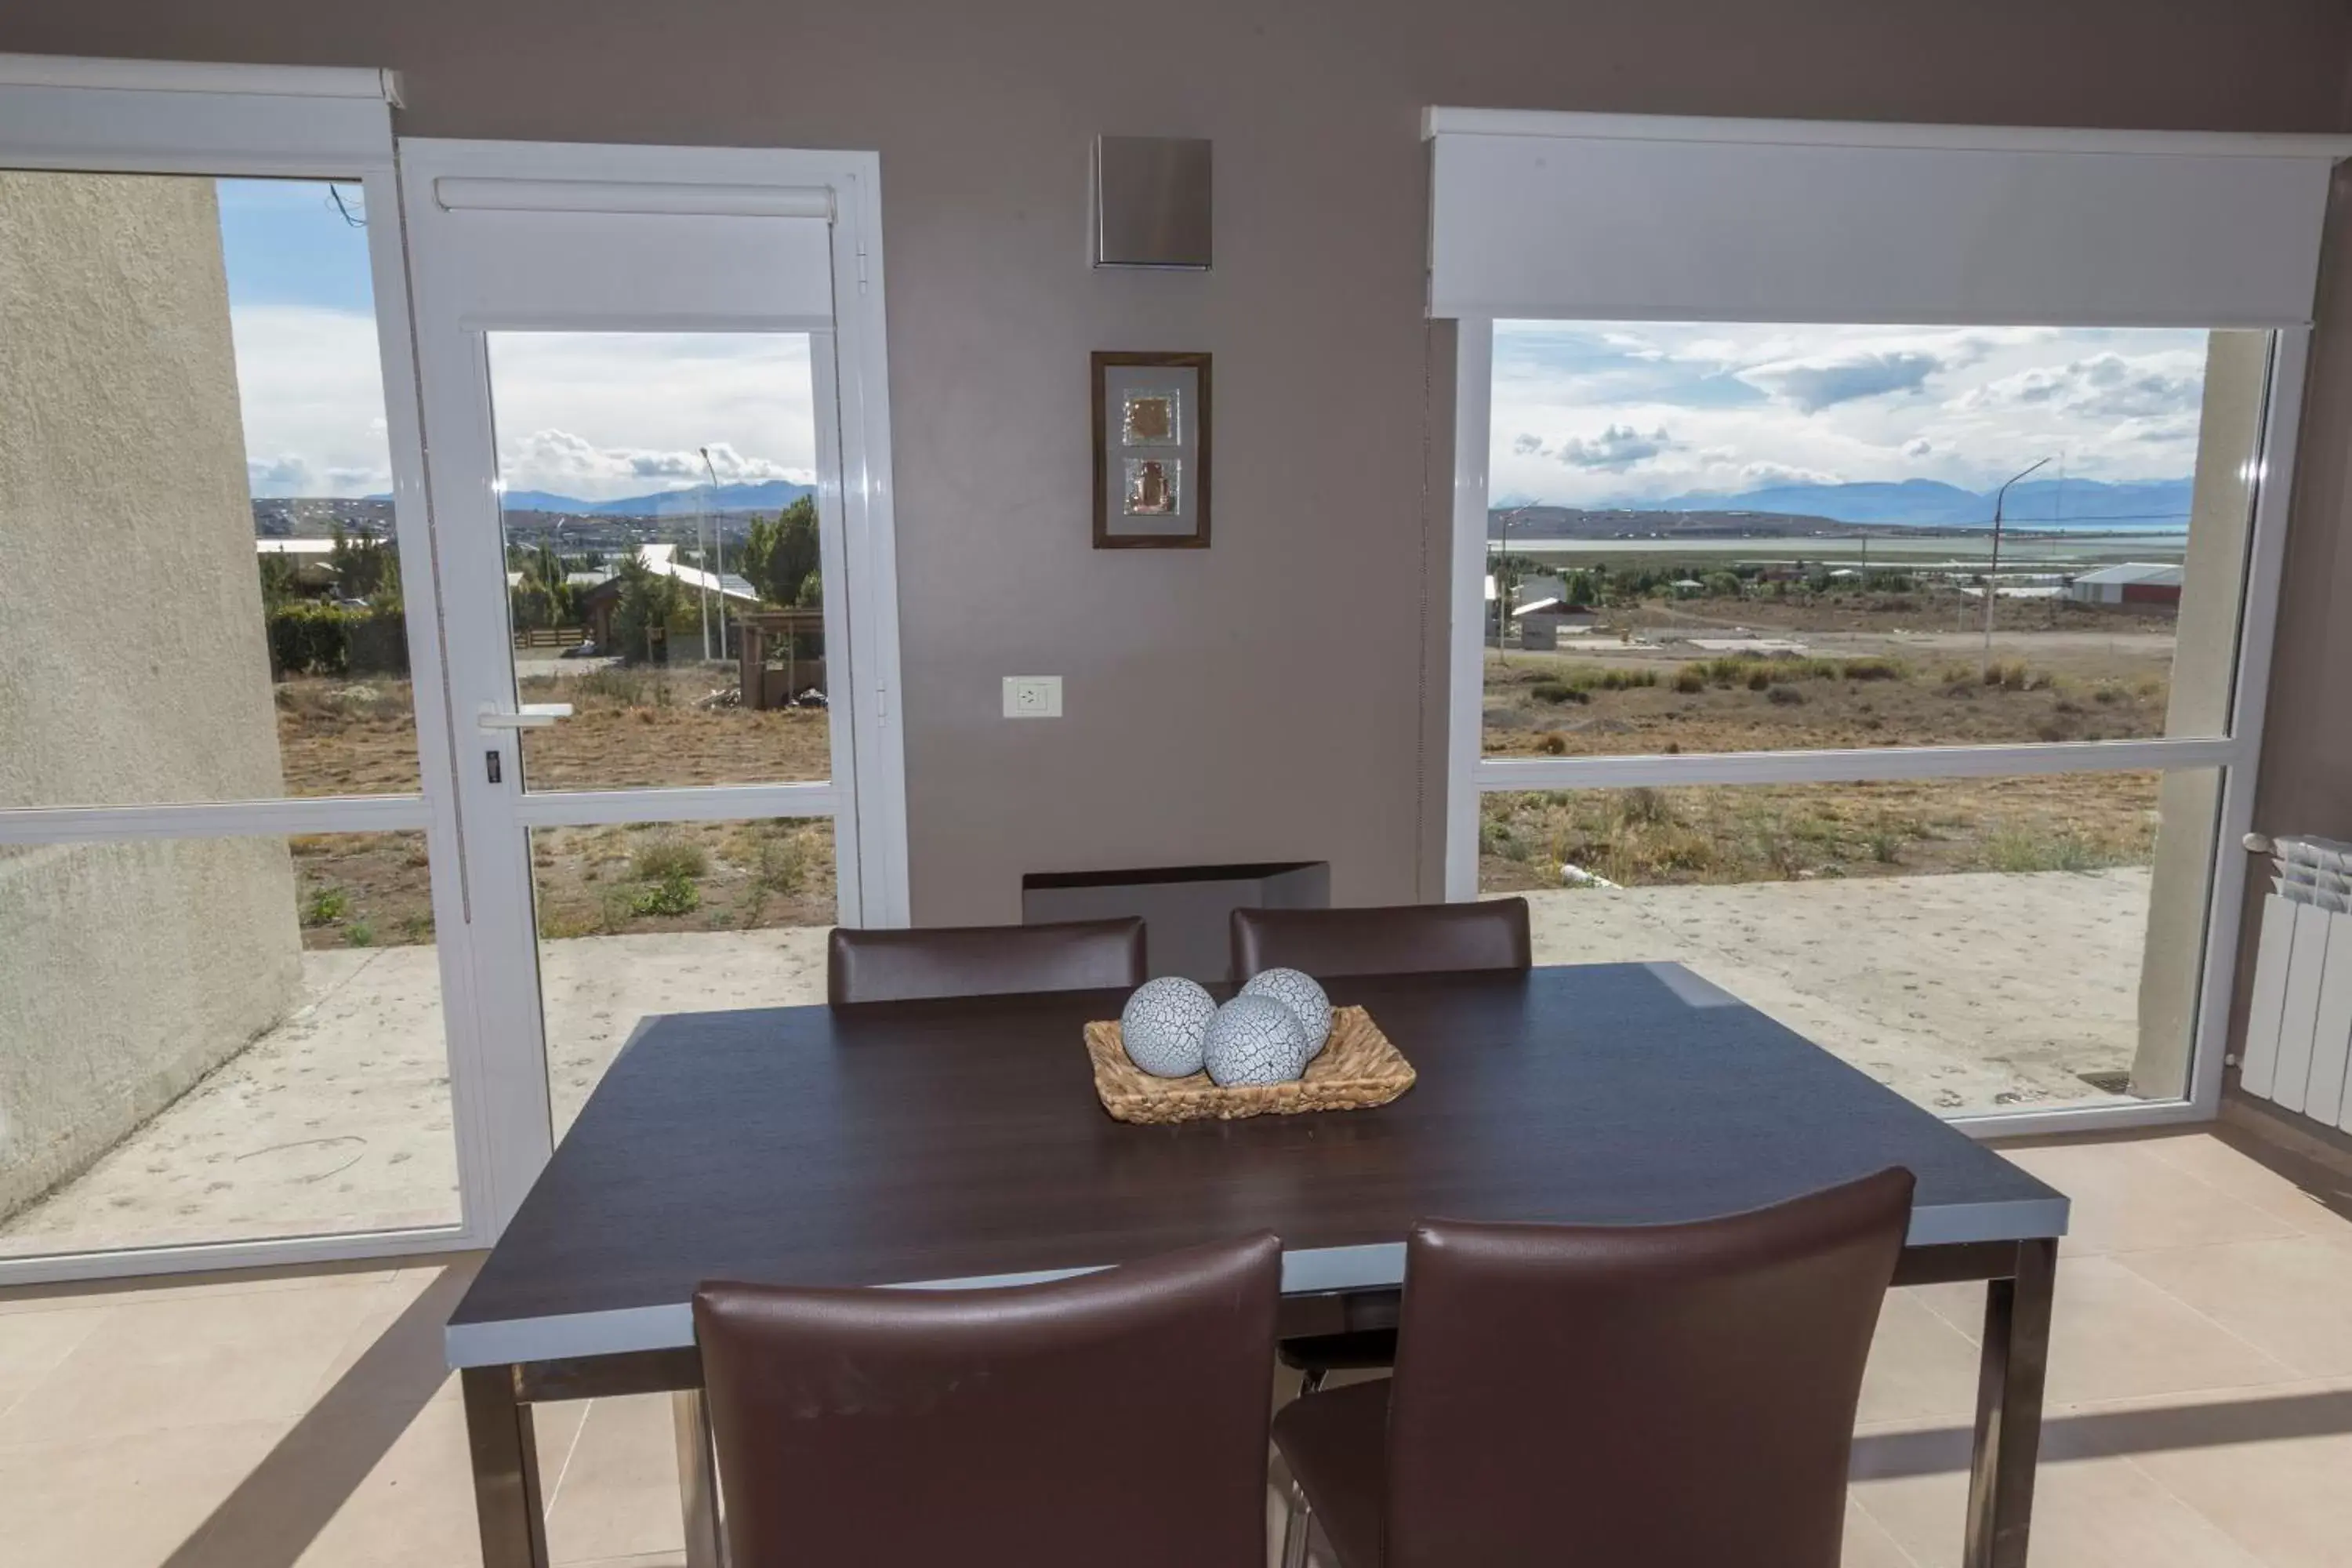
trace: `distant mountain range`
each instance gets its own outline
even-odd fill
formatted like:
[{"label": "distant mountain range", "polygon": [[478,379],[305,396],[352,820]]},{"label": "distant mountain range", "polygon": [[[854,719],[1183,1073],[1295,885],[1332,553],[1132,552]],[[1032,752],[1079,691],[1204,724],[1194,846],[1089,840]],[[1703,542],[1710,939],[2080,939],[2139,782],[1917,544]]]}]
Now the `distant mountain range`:
[{"label": "distant mountain range", "polygon": [[593,502],[541,490],[509,490],[502,497],[505,510],[533,510],[586,516],[691,516],[701,509],[715,512],[776,511],[814,492],[812,487],[781,479],[758,482],[705,486]]},{"label": "distant mountain range", "polygon": [[[1694,493],[1656,500],[1618,500],[1594,509],[1540,508],[1546,513],[1589,510],[1616,513],[1759,513],[1811,518],[1864,525],[1990,528],[1995,496],[1927,479],[1908,481],[1777,486],[1734,493]],[[2002,513],[2007,523],[2028,528],[2186,529],[2194,481],[2183,479],[2114,484],[2092,480],[2030,480],[2011,487]]]}]

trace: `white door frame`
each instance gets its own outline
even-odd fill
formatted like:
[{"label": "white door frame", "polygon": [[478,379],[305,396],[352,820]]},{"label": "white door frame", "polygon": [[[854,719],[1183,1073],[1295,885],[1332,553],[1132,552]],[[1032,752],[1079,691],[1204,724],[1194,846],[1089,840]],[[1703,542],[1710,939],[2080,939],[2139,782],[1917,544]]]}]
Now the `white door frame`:
[{"label": "white door frame", "polygon": [[[299,1265],[486,1247],[492,1241],[537,1167],[505,1146],[514,1089],[488,1024],[499,1011],[478,989],[457,763],[475,759],[473,724],[457,724],[445,658],[442,542],[430,500],[398,163],[388,110],[400,100],[394,74],[367,68],[243,66],[0,55],[0,169],[331,180],[360,184],[370,213],[369,250],[416,716],[421,788],[418,794],[0,809],[0,845],[417,830],[427,837],[462,1219],[453,1225],[0,1259],[0,1286],[196,1270]],[[875,724],[859,724],[850,761],[866,845],[851,906],[864,924],[905,924],[908,919],[893,516],[877,159],[873,153],[771,153],[832,194],[835,308],[831,321],[839,368],[838,490],[819,504],[845,536],[846,559],[865,587],[843,636]],[[674,818],[789,813],[772,791],[755,786],[660,802],[648,814]],[[546,822],[562,821],[562,796],[540,797]],[[629,154],[696,160],[695,150],[637,150]]]},{"label": "white door frame", "polygon": [[[398,152],[434,510],[450,573],[442,602],[468,936],[474,972],[482,1115],[476,1137],[487,1226],[493,1236],[517,1207],[552,1149],[528,832],[558,825],[823,816],[834,817],[839,921],[856,926],[907,923],[903,749],[897,720],[898,641],[875,154],[403,139]],[[478,727],[477,715],[514,701],[486,333],[499,330],[771,331],[808,335],[816,414],[819,519],[825,553],[833,775],[829,782],[524,794],[517,734]],[[761,253],[749,245],[698,284],[630,275],[571,279],[554,302],[541,298],[528,249],[550,214],[603,223],[613,234],[642,237],[666,223],[782,219],[819,226],[830,255],[829,306],[782,310],[768,301],[740,260]],[[513,239],[459,238],[465,213],[488,209]],[[500,758],[499,782],[488,778],[489,755]]]},{"label": "white door frame", "polygon": [[0,55],[0,168],[194,176],[332,180],[361,184],[372,216],[368,242],[412,676],[421,786],[419,794],[0,810],[0,844],[415,831],[426,835],[462,1215],[457,1225],[153,1247],[0,1259],[0,1285],[341,1260],[482,1247],[489,1237],[473,1132],[479,1121],[472,969],[464,952],[448,731],[443,721],[436,547],[426,499],[404,262],[389,109],[399,101],[396,77],[367,68],[213,65]]},{"label": "white door frame", "polygon": [[1478,897],[1479,797],[1483,793],[1560,789],[2011,776],[2082,772],[2220,768],[2222,779],[2189,1085],[2181,1099],[1948,1119],[1974,1136],[2010,1137],[2206,1121],[2218,1114],[2248,869],[2243,837],[2251,830],[2310,342],[2309,327],[2274,331],[2239,630],[2229,732],[2221,737],[1832,751],[1494,759],[1483,755],[1483,699],[1494,318],[1462,318],[1457,324],[1453,540],[1449,592],[1448,767],[1444,826],[1446,899],[1456,902]]}]

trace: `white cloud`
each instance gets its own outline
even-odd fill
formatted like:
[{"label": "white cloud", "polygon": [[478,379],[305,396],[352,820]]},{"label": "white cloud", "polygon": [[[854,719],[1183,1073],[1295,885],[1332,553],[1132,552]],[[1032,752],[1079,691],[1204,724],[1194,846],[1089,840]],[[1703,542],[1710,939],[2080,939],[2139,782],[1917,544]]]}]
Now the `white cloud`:
[{"label": "white cloud", "polygon": [[2110,352],[2056,366],[2035,367],[1986,384],[1971,391],[1961,402],[1966,408],[2043,405],[2092,417],[2149,418],[2198,408],[2202,394],[2202,363],[2174,353],[2130,358]]},{"label": "white cloud", "polygon": [[1738,373],[1741,378],[1786,400],[1802,413],[1811,415],[1840,404],[1896,393],[1921,391],[1929,376],[1942,368],[1942,362],[1933,354],[1909,350],[1895,350],[1807,359],[1790,359],[1751,366]]},{"label": "white cloud", "polygon": [[[1641,323],[1497,323],[1489,487],[1496,498],[1599,506],[1687,495],[1721,495],[1771,484],[1931,479],[1984,491],[2037,456],[2060,454],[2074,477],[2108,480],[2177,479],[2193,473],[2207,334],[2169,329],[1950,328]],[[1651,431],[1671,431],[1652,454],[1625,462]]]},{"label": "white cloud", "polygon": [[1520,456],[1540,456],[1569,468],[1599,470],[1620,470],[1634,467],[1667,450],[1672,438],[1663,425],[1646,436],[1631,426],[1610,425],[1595,437],[1573,437],[1555,444],[1531,433],[1520,433],[1513,441],[1513,451]]},{"label": "white cloud", "polygon": [[235,308],[231,318],[250,489],[257,496],[378,494],[391,489],[379,344],[373,317],[356,312],[306,306],[274,305]]},{"label": "white cloud", "polygon": [[502,478],[509,488],[545,489],[593,501],[693,484],[705,479],[699,449],[707,447],[721,483],[781,479],[808,483],[815,468],[814,403],[806,337],[782,334],[618,333],[494,333],[490,347]]},{"label": "white cloud", "polygon": [[[704,478],[698,448],[708,447],[722,483],[779,478],[807,483],[816,464],[807,338],[791,334],[500,333],[492,336],[492,394],[499,428],[521,434],[500,441],[506,483],[599,500],[697,483]],[[236,307],[232,315],[249,482],[256,495],[373,495],[392,489],[375,321],[365,313],[309,306]]]},{"label": "white cloud", "polygon": [[1826,485],[1843,482],[1843,477],[1835,472],[1799,467],[1769,461],[1751,461],[1739,466],[1739,477],[1747,486],[1760,488],[1796,485]]}]

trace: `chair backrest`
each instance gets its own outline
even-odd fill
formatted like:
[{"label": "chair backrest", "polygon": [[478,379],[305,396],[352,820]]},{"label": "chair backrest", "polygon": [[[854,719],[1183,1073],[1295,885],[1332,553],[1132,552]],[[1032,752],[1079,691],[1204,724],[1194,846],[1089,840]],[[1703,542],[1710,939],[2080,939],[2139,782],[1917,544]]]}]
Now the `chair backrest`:
[{"label": "chair backrest", "polygon": [[1044,1285],[968,1290],[801,1289],[708,1283],[696,1294],[694,1310],[733,1568],[783,1568],[814,1563],[1019,1563],[1030,1568],[1115,1563],[1150,1568],[1262,1568],[1265,1557],[1267,1439],[1280,1262],[1279,1241],[1265,1234]]},{"label": "chair backrest", "polygon": [[1139,986],[1147,978],[1145,922],[1139,916],[1120,919],[1033,925],[892,930],[834,929],[828,942],[828,999],[833,1004]]},{"label": "chair backrest", "polygon": [[1893,1168],[1853,1183],[1750,1213],[1685,1226],[1598,1227],[1426,1222],[1411,1234],[1390,1413],[1385,1568],[1480,1568],[1534,1561],[1642,1563],[1651,1568],[1836,1568],[1840,1557],[1849,1455],[1864,1363],[1909,1222],[1913,1176]]},{"label": "chair backrest", "polygon": [[1269,967],[1290,967],[1318,977],[1476,970],[1525,970],[1532,963],[1528,905],[1523,898],[1461,903],[1321,910],[1236,909],[1230,919],[1232,957],[1236,978],[1245,979]]}]

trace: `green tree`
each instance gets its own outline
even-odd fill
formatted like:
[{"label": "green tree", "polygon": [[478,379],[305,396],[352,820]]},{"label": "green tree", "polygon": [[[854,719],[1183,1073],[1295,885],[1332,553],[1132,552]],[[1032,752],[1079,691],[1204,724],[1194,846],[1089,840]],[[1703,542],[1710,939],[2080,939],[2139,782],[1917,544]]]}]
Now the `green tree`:
[{"label": "green tree", "polygon": [[743,547],[742,574],[767,604],[784,608],[805,601],[801,596],[821,563],[818,522],[813,497],[803,496],[772,518],[753,518]]},{"label": "green tree", "polygon": [[265,610],[274,610],[279,606],[292,602],[299,597],[295,564],[290,557],[281,552],[262,553],[258,558],[260,584]]},{"label": "green tree", "polygon": [[678,620],[687,606],[681,586],[676,579],[652,571],[636,558],[625,559],[617,574],[621,585],[613,617],[613,635],[620,656],[626,659],[650,658],[653,628],[667,628]]},{"label": "green tree", "polygon": [[332,533],[333,544],[328,562],[335,572],[339,597],[375,601],[378,595],[388,594],[395,603],[401,592],[397,554],[389,542],[365,531],[354,539],[338,522]]}]

